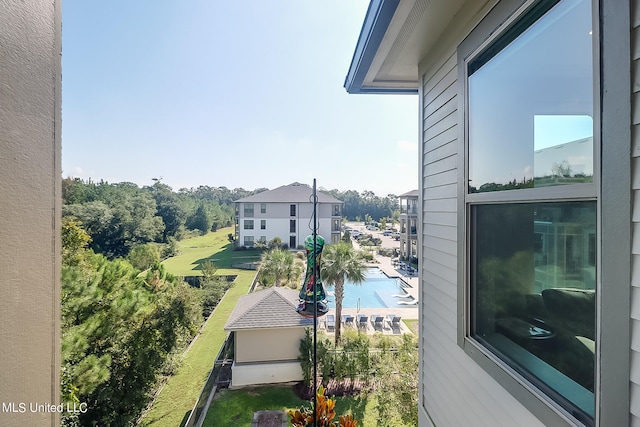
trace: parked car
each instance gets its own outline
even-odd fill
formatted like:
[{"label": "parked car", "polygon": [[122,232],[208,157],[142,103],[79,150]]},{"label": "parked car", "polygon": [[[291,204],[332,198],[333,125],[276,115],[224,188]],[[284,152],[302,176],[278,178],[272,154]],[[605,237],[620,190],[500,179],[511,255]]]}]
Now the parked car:
[{"label": "parked car", "polygon": [[359,230],[353,229],[345,230],[345,231],[349,231],[351,237],[356,239],[362,234]]},{"label": "parked car", "polygon": [[382,234],[385,236],[391,236],[393,234],[391,230],[385,230]]},{"label": "parked car", "polygon": [[367,225],[366,228],[368,230],[373,231],[377,231],[380,229],[376,226],[372,225]]}]

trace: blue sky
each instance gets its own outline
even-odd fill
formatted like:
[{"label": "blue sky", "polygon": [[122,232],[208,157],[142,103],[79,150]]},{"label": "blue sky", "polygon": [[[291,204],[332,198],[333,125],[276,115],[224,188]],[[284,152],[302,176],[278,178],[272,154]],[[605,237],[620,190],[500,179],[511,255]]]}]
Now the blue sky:
[{"label": "blue sky", "polygon": [[418,97],[414,95],[347,95],[343,85],[369,1],[363,0],[295,0],[228,2],[217,0],[112,0],[64,0],[63,5],[63,175],[112,182],[128,181],[149,186],[156,177],[177,190],[201,185],[251,188],[273,188],[296,181],[310,184],[315,177],[319,187],[343,190],[370,190],[379,195],[399,194],[418,188]]}]

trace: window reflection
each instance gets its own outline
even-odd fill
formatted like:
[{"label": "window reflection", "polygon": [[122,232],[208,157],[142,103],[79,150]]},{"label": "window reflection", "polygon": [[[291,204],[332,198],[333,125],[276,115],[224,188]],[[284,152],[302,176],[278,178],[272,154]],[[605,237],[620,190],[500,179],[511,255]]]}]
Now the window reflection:
[{"label": "window reflection", "polygon": [[[566,0],[561,2],[489,60],[483,55],[468,64],[469,193],[591,182],[593,173],[593,107],[593,88],[591,18],[591,2],[583,0]],[[577,122],[581,125],[581,132],[571,134]]]},{"label": "window reflection", "polygon": [[590,417],[594,416],[595,334],[595,267],[596,203],[591,201],[544,203],[484,205],[474,206],[472,211],[474,234],[472,245],[472,336],[492,349],[505,361],[548,393],[578,409]]},{"label": "window reflection", "polygon": [[539,187],[553,185],[592,182],[593,172],[593,122],[591,116],[569,115],[535,115],[534,120],[534,186]]}]

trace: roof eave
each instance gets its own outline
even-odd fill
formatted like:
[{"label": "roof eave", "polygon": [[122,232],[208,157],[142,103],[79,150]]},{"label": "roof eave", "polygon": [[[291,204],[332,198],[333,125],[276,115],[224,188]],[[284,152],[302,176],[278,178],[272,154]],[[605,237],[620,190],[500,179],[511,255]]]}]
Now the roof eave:
[{"label": "roof eave", "polygon": [[414,88],[403,88],[366,86],[364,81],[391,21],[401,0],[371,0],[363,24],[354,53],[349,70],[345,79],[344,86],[348,93],[353,94],[380,94],[384,93],[399,94],[414,94],[419,91]]}]

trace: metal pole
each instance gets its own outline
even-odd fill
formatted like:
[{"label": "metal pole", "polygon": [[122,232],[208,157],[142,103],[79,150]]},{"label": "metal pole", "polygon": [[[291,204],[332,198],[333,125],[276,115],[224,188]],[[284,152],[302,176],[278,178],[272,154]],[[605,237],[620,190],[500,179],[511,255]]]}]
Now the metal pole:
[{"label": "metal pole", "polygon": [[313,284],[314,306],[314,336],[313,359],[314,367],[313,390],[313,397],[314,401],[313,408],[313,413],[314,427],[317,426],[317,302],[317,272],[319,267],[317,257],[317,222],[316,211],[317,207],[316,186],[316,180],[314,177],[313,184],[313,252],[314,266],[312,276]]}]

